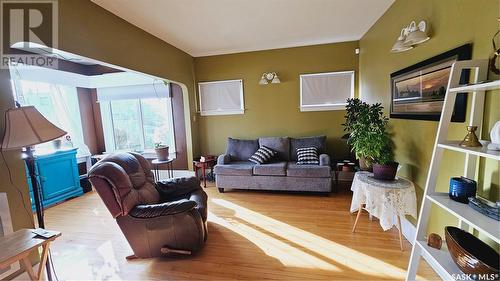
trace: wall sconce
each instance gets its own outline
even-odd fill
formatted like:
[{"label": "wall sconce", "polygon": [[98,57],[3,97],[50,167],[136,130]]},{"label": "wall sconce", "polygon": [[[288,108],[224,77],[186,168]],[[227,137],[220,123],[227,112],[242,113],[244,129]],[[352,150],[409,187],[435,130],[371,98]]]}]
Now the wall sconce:
[{"label": "wall sconce", "polygon": [[393,52],[401,52],[406,51],[412,49],[415,45],[420,44],[430,39],[426,31],[427,29],[427,25],[425,21],[420,21],[417,26],[415,21],[412,21],[409,26],[402,29],[400,35],[390,51]]},{"label": "wall sconce", "polygon": [[266,85],[270,82],[274,84],[276,84],[281,83],[281,82],[278,76],[275,72],[270,72],[268,73],[263,73],[263,74],[259,82],[260,85]]}]

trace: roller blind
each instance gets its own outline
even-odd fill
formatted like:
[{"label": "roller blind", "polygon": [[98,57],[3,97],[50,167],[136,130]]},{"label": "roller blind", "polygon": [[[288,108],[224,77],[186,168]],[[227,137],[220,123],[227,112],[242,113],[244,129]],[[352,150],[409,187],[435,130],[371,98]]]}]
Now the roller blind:
[{"label": "roller blind", "polygon": [[165,98],[170,97],[169,88],[165,83],[154,83],[149,84],[137,85],[110,87],[97,88],[98,101],[102,102],[118,100],[140,99],[155,98]]},{"label": "roller blind", "polygon": [[344,71],[342,72],[335,72],[300,75],[300,107],[301,111],[315,111],[334,110],[345,109],[346,99],[354,97],[354,71]]},{"label": "roller blind", "polygon": [[242,80],[227,80],[225,81],[202,82],[198,84],[199,88],[199,92],[200,112],[202,116],[215,115],[244,114],[243,88],[243,84]]}]

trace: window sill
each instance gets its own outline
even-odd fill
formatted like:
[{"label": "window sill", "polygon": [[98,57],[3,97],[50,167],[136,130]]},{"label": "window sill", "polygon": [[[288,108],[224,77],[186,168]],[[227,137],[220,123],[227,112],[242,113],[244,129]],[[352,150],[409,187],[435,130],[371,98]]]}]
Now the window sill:
[{"label": "window sill", "polygon": [[203,116],[208,116],[227,115],[237,115],[244,114],[245,110],[243,109],[239,110],[232,110],[208,111],[200,111],[200,115]]},{"label": "window sill", "polygon": [[341,110],[345,110],[346,108],[346,104],[332,104],[330,105],[317,105],[301,106],[300,109],[301,112],[318,111],[326,111]]}]

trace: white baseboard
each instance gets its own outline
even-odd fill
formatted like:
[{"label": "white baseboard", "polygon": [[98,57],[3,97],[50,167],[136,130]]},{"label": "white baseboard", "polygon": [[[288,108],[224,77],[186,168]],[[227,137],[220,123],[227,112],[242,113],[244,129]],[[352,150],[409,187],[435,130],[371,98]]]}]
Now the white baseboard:
[{"label": "white baseboard", "polygon": [[[416,226],[414,225],[404,217],[401,220],[401,224],[402,232],[403,236],[413,245],[416,235]],[[397,219],[396,217],[395,220]]]}]

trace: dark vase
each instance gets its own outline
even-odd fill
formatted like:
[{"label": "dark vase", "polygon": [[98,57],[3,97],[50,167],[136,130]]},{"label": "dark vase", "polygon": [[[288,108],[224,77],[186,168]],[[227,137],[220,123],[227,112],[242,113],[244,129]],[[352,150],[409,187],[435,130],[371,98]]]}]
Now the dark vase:
[{"label": "dark vase", "polygon": [[383,165],[375,163],[373,165],[373,170],[374,178],[380,180],[394,180],[396,175],[397,169],[397,168],[399,164],[398,162],[390,162],[389,164]]},{"label": "dark vase", "polygon": [[475,197],[477,188],[477,184],[474,180],[463,177],[454,177],[450,179],[449,196],[452,200],[466,204],[468,204],[468,197]]}]

